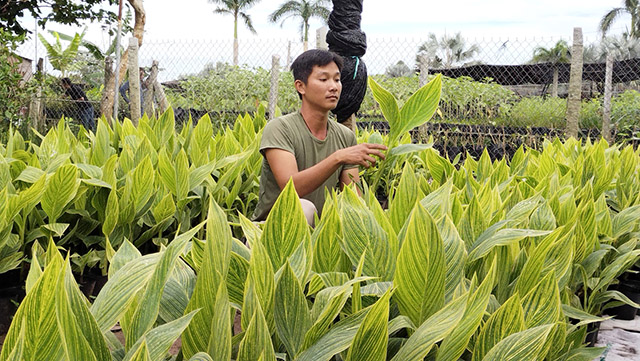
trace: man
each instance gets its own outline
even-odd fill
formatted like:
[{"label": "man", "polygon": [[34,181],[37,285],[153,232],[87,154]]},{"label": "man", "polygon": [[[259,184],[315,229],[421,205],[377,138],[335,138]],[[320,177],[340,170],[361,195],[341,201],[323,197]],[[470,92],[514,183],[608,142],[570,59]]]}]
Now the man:
[{"label": "man", "polygon": [[260,181],[259,201],[253,216],[253,220],[260,221],[265,219],[281,191],[291,178],[300,198],[308,223],[313,226],[314,213],[321,214],[325,199],[325,188],[333,189],[359,181],[358,165],[369,167],[377,161],[374,156],[384,159],[382,151],[387,149],[384,145],[363,143],[358,145],[354,133],[348,128],[328,119],[329,112],[337,106],[342,88],[340,71],[342,66],[342,58],[336,53],[315,49],[303,53],[291,65],[295,87],[302,101],[300,111],[271,120],[264,129],[259,151],[264,156]]},{"label": "man", "polygon": [[86,95],[80,87],[80,86],[73,84],[69,78],[61,78],[61,85],[65,90],[65,95],[68,96],[75,101],[77,116],[84,128],[88,130],[95,131],[95,127],[94,110],[93,106],[89,101]]}]

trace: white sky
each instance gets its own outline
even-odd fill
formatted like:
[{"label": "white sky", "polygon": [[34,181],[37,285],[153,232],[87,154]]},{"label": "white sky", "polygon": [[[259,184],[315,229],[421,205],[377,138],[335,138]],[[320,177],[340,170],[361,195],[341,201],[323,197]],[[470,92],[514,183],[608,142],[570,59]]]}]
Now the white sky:
[{"label": "white sky", "polygon": [[[487,45],[492,41],[507,40],[525,40],[529,47],[537,45],[536,40],[550,46],[561,38],[571,42],[574,27],[582,27],[586,44],[597,41],[600,35],[597,29],[600,20],[609,10],[622,5],[623,0],[533,0],[435,1],[401,0],[386,1],[378,0],[364,0],[364,10],[362,16],[362,28],[366,32],[370,46],[366,58],[379,60],[384,57],[384,63],[366,62],[372,71],[381,73],[389,64],[402,60],[411,65],[418,43],[402,39],[425,40],[430,32],[440,36],[445,33],[452,34],[459,32],[469,41]],[[213,10],[218,6],[205,0],[146,0],[144,4],[146,12],[145,44],[177,39],[176,44],[188,44],[189,40],[231,40],[233,35],[233,18],[229,15],[214,14]],[[242,23],[239,27],[239,41],[247,40],[264,46],[260,51],[270,54],[281,51],[272,48],[268,39],[287,39],[297,42],[300,38],[298,19],[287,19],[283,27],[268,21],[269,15],[286,0],[261,0],[248,11],[258,35],[251,34]],[[174,45],[170,55],[155,54],[168,69],[163,73],[162,78],[171,79],[183,73],[193,73],[199,71],[205,63],[213,60],[209,54],[185,50]],[[106,48],[109,43],[109,37],[99,24],[90,24],[86,39]],[[34,59],[45,53],[41,44],[32,41],[25,44],[18,52],[23,56]],[[630,24],[630,16],[624,16],[615,22],[611,34],[621,34]],[[82,27],[71,27],[50,23],[45,30],[54,30],[68,34],[82,31]],[[487,61],[491,63],[517,63],[527,59],[496,59],[496,54],[489,54]],[[310,46],[315,45],[315,29],[322,25],[319,19],[311,19]],[[408,54],[400,54],[387,45],[406,44]],[[246,58],[250,53],[241,48],[241,61],[256,65]],[[530,56],[531,50],[522,48],[520,56]],[[230,56],[231,50],[218,49],[220,53]],[[259,66],[268,66],[269,59],[260,61]],[[34,24],[33,19],[25,19],[22,24]],[[513,47],[520,43],[510,42]]]},{"label": "white sky", "polygon": [[[370,38],[390,37],[395,38],[425,38],[431,31],[437,34],[461,32],[465,38],[519,38],[550,37],[571,39],[573,27],[582,27],[585,37],[597,37],[598,22],[608,10],[622,5],[622,0],[541,0],[429,1],[407,0],[381,1],[365,0],[362,22],[362,28]],[[151,40],[188,39],[228,39],[232,37],[233,25],[232,17],[212,13],[216,6],[204,0],[147,0],[144,4],[147,15],[145,38]],[[252,35],[242,24],[239,28],[239,37],[244,39],[257,38],[278,38],[299,39],[299,24],[296,19],[288,19],[283,26],[268,22],[267,17],[285,0],[262,0],[248,10],[258,34]],[[98,43],[107,41],[98,24],[89,24],[88,39]],[[629,17],[625,16],[615,23],[612,33],[622,33],[628,25]],[[81,29],[51,23],[46,29],[72,33]],[[318,19],[312,21],[312,30],[321,25]],[[30,20],[25,20],[24,24],[32,24]]]}]

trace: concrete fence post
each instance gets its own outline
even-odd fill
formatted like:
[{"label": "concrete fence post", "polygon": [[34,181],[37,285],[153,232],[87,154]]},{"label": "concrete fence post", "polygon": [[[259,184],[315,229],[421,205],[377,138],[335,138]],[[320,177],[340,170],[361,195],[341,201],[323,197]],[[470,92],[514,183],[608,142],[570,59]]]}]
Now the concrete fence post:
[{"label": "concrete fence post", "polygon": [[571,61],[569,89],[566,118],[566,136],[577,138],[578,136],[578,128],[581,105],[582,79],[583,67],[583,38],[582,29],[576,26],[573,33],[573,42],[571,56]]},{"label": "concrete fence post", "polygon": [[328,50],[328,45],[326,41],[326,37],[328,32],[328,27],[326,26],[322,26],[316,30],[316,48],[319,49],[324,50]]},{"label": "concrete fence post", "polygon": [[140,80],[138,61],[138,39],[132,36],[129,40],[129,45],[128,49],[129,53],[128,62],[128,69],[129,91],[131,120],[133,124],[137,126],[140,118],[141,118]]},{"label": "concrete fence post", "polygon": [[429,65],[429,59],[427,55],[422,53],[419,57],[419,67],[420,71],[419,78],[419,87],[421,87],[427,84],[428,79]]},{"label": "concrete fence post", "polygon": [[280,69],[280,57],[277,55],[273,55],[272,57],[271,80],[268,109],[269,116],[269,120],[273,119],[275,118],[278,96],[278,86]]},{"label": "concrete fence post", "polygon": [[611,134],[611,112],[612,88],[613,60],[613,56],[609,54],[606,59],[606,65],[605,80],[604,91],[603,112],[602,135],[605,140],[610,144],[611,144],[613,140]]}]

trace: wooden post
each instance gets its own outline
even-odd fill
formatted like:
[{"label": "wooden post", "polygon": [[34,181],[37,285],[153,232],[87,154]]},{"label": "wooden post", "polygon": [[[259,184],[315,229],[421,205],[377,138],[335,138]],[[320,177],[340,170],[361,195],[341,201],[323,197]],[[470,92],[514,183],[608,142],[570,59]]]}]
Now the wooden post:
[{"label": "wooden post", "polygon": [[277,104],[278,94],[279,68],[280,57],[277,55],[273,55],[272,57],[271,80],[271,84],[270,88],[268,109],[269,115],[269,120],[274,119],[275,117]]},{"label": "wooden post", "polygon": [[[156,77],[153,82],[149,86],[153,88],[150,90],[155,98],[156,103],[158,106],[158,113],[161,114],[165,112],[170,106],[170,105],[167,99],[164,91],[161,84],[157,80],[157,76]],[[152,73],[155,66],[156,70],[156,74],[157,74],[158,64],[159,64],[157,60],[152,61]]]},{"label": "wooden post", "polygon": [[578,127],[581,104],[582,81],[583,63],[583,40],[582,29],[578,27],[574,28],[572,52],[571,53],[571,64],[569,89],[566,118],[566,136],[577,138],[578,136]]},{"label": "wooden post", "polygon": [[138,62],[138,39],[132,36],[129,40],[129,45],[128,49],[129,53],[128,61],[129,83],[129,91],[131,119],[134,125],[137,125],[141,116],[140,112],[141,112],[140,85],[141,86],[140,82]]},{"label": "wooden post", "polygon": [[289,67],[291,63],[291,41],[288,41],[287,54],[286,64],[285,69],[289,69]]},{"label": "wooden post", "polygon": [[144,92],[143,107],[144,112],[150,117],[155,116],[153,109],[154,85],[157,80],[158,70],[158,61],[154,60],[151,67],[150,73],[148,77],[144,82],[143,88],[147,90]]},{"label": "wooden post", "polygon": [[612,143],[611,130],[611,110],[612,88],[613,59],[613,56],[609,54],[606,59],[605,87],[604,90],[603,113],[602,134],[603,138],[610,144]]},{"label": "wooden post", "polygon": [[114,100],[109,96],[107,90],[110,82],[111,82],[114,75],[113,66],[113,58],[109,57],[105,57],[105,68],[104,87],[103,94],[100,105],[100,115],[104,115],[110,125],[113,118],[118,118],[113,116],[113,112],[112,101],[118,101],[117,92]]}]

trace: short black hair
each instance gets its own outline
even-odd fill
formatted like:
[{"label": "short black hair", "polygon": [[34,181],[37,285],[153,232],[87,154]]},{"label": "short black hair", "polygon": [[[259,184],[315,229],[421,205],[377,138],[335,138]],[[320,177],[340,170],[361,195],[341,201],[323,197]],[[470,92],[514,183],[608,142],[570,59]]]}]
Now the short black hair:
[{"label": "short black hair", "polygon": [[291,70],[295,80],[300,80],[306,85],[308,78],[312,71],[314,66],[325,66],[333,62],[337,65],[338,68],[341,72],[343,65],[343,60],[341,56],[333,52],[317,49],[312,49],[304,52],[295,59],[291,66]]},{"label": "short black hair", "polygon": [[63,78],[60,79],[61,84],[66,85],[70,85],[68,86],[72,85],[72,84],[71,80],[67,77]]}]

